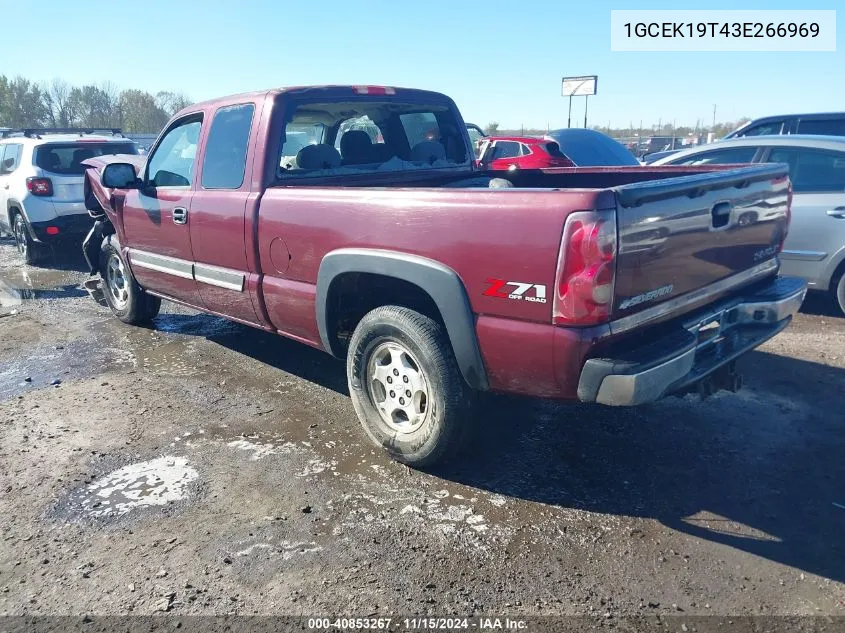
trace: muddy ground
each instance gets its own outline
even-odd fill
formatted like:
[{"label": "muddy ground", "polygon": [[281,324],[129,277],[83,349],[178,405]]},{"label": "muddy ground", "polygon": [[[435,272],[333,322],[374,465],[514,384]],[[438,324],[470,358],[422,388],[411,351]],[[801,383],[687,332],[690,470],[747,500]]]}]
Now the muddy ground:
[{"label": "muddy ground", "polygon": [[747,389],[707,399],[672,399],[634,410],[616,410],[506,397],[485,399],[480,440],[460,461],[434,474],[419,473],[387,460],[364,439],[347,396],[343,364],[302,345],[167,304],[151,330],[124,326],[77,288],[86,277],[77,258],[65,255],[48,268],[20,266],[9,240],[0,241],[1,312],[0,352],[0,614],[276,614],[399,615],[657,614],[845,614],[845,322],[826,301],[812,298],[790,328],[742,362]]}]

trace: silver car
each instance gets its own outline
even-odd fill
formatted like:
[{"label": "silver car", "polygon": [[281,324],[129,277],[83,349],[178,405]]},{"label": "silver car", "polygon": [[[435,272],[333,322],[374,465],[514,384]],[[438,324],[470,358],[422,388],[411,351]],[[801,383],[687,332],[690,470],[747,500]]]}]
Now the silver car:
[{"label": "silver car", "polygon": [[653,165],[690,165],[762,162],[788,163],[793,190],[792,219],[787,239],[781,257],[783,274],[799,276],[807,280],[809,289],[830,292],[841,310],[845,313],[845,137],[806,135],[778,135],[774,136],[753,136],[727,140],[682,151],[657,161]]}]

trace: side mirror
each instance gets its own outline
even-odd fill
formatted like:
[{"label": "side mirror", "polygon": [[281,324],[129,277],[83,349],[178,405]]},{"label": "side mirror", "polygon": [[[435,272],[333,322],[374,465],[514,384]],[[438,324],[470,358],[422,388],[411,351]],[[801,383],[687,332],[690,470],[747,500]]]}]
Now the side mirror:
[{"label": "side mirror", "polygon": [[108,188],[116,188],[121,189],[138,188],[140,184],[136,174],[134,166],[128,163],[111,163],[104,168],[101,177],[102,185]]}]

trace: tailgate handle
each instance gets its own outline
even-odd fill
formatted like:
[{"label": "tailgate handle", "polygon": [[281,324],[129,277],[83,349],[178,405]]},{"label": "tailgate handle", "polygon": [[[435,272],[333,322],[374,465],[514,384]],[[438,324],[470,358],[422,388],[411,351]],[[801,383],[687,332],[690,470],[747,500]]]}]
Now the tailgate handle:
[{"label": "tailgate handle", "polygon": [[845,207],[837,207],[827,211],[827,215],[836,218],[841,219],[845,219]]},{"label": "tailgate handle", "polygon": [[729,224],[732,208],[732,202],[718,202],[712,207],[711,212],[712,224],[713,228],[723,228]]}]

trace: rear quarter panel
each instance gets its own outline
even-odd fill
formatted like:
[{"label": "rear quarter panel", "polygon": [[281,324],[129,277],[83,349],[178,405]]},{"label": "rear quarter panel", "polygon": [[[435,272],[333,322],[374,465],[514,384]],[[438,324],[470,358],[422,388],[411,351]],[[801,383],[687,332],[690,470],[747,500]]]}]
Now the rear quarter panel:
[{"label": "rear quarter panel", "polygon": [[[349,247],[383,249],[431,258],[455,270],[466,288],[473,313],[548,324],[551,319],[551,299],[563,223],[569,211],[613,206],[613,197],[590,190],[569,191],[454,189],[334,188],[280,187],[268,189],[260,203],[258,241],[261,266],[265,276],[265,300],[270,318],[279,329],[315,342],[319,340],[314,314],[315,286],[321,261],[332,250]],[[483,295],[494,279],[546,286],[546,304]]]}]

